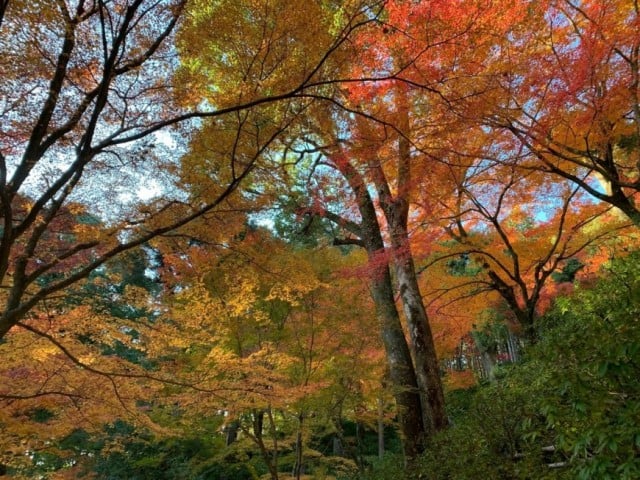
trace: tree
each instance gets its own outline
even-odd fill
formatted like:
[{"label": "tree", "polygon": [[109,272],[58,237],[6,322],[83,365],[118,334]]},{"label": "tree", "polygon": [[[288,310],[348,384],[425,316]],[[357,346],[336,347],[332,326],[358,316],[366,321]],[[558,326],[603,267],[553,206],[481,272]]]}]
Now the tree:
[{"label": "tree", "polygon": [[[377,177],[377,193],[389,230],[398,232],[399,207],[410,197],[407,192],[416,189],[414,218],[420,217],[415,223],[432,226],[440,222],[456,242],[470,242],[468,233],[476,229],[494,229],[499,246],[493,254],[488,254],[489,245],[475,246],[486,255],[478,263],[488,276],[487,285],[500,293],[523,325],[531,324],[541,291],[552,270],[570,255],[574,255],[603,235],[612,235],[621,225],[612,217],[609,233],[585,229],[584,224],[592,221],[596,207],[564,184],[564,180],[549,180],[546,175],[530,173],[527,161],[530,152],[516,139],[493,124],[491,115],[497,111],[510,111],[500,89],[501,75],[520,85],[519,70],[510,62],[513,56],[530,66],[529,57],[520,53],[503,57],[496,54],[524,38],[524,32],[531,33],[537,20],[544,21],[549,5],[527,8],[522,4],[442,2],[426,2],[420,5],[399,1],[388,4],[388,22],[383,40],[367,43],[368,58],[387,58],[386,67],[399,72],[394,80],[378,87],[367,84],[349,90],[355,101],[374,103],[368,110],[380,119],[380,105],[395,104],[396,112],[408,112],[405,121],[382,123],[386,128],[400,133],[399,151],[412,160],[399,168],[392,182],[386,182],[384,168],[368,165]],[[550,234],[554,239],[546,250],[544,241],[535,242],[541,253],[529,266],[522,256],[533,249],[512,245],[518,229],[527,230],[522,221],[541,225],[536,233],[539,240]],[[404,82],[411,93],[403,95],[393,91],[394,82]],[[381,67],[374,61],[359,67],[368,72]],[[427,233],[425,252],[437,244]],[[537,78],[551,81],[547,71],[537,71]],[[471,250],[458,252],[454,249],[451,257],[470,254]],[[380,163],[388,165],[393,157],[387,154]],[[410,250],[396,241],[397,251]],[[553,232],[542,233],[542,225],[552,228]],[[488,239],[484,234],[479,234],[480,244]],[[540,222],[535,216],[552,218]],[[386,129],[379,137],[390,136]],[[548,198],[546,204],[535,202]],[[366,30],[361,36],[369,40]],[[522,100],[518,104],[530,106]]]},{"label": "tree", "polygon": [[[342,206],[343,213],[336,212],[337,196],[328,175],[318,183],[317,198],[307,212],[329,219],[349,233],[347,238],[337,240],[341,244],[357,244],[365,247],[369,256],[372,282],[385,277],[384,288],[392,293],[386,295],[372,291],[380,310],[393,311],[393,287],[387,278],[390,262],[394,268],[396,288],[401,298],[410,337],[413,369],[422,399],[423,430],[428,431],[443,429],[447,423],[434,341],[418,284],[410,242],[410,206],[422,178],[412,173],[418,160],[424,172],[434,165],[427,154],[420,158],[422,151],[416,139],[426,137],[436,129],[424,128],[424,123],[433,124],[439,116],[424,122],[419,118],[429,100],[426,94],[435,90],[430,86],[417,82],[413,68],[426,57],[432,60],[442,45],[455,44],[468,25],[453,25],[435,39],[409,34],[408,15],[413,7],[406,2],[392,2],[387,5],[388,22],[383,28],[377,25],[363,31],[357,38],[357,44],[367,61],[348,67],[357,72],[356,77],[385,79],[374,84],[356,83],[344,89],[337,105],[348,113],[319,113],[322,119],[337,117],[339,126],[325,126],[320,119],[301,145],[315,145],[326,154],[326,161],[317,163],[327,165],[341,176],[352,200],[352,205]],[[451,20],[452,13],[437,1],[433,3],[446,20]],[[402,40],[384,38],[390,31],[400,36]],[[390,360],[391,371],[397,368],[398,362]],[[414,86],[414,92],[407,93],[408,85]],[[399,316],[397,312],[388,314],[389,318]],[[411,38],[407,45],[402,44],[405,38]],[[389,345],[387,355],[395,348]],[[398,344],[407,342],[398,337]]]},{"label": "tree", "polygon": [[[105,424],[124,418],[133,423],[158,431],[158,426],[141,405],[147,405],[158,396],[166,384],[158,380],[165,375],[159,371],[172,364],[165,359],[154,356],[150,343],[157,340],[149,335],[149,328],[162,329],[157,322],[157,314],[150,309],[150,297],[158,285],[139,275],[146,265],[143,252],[139,257],[133,251],[92,275],[88,282],[68,294],[64,302],[59,299],[49,299],[38,312],[31,312],[28,322],[9,332],[0,345],[0,352],[3,366],[0,373],[4,380],[0,395],[2,410],[3,435],[0,439],[4,450],[3,461],[15,472],[37,468],[40,462],[45,469],[68,467],[78,461],[78,451],[68,452],[58,444],[80,429],[87,435],[99,432]],[[176,379],[167,372],[166,379],[176,385]]]},{"label": "tree", "polygon": [[[370,258],[369,265],[373,279],[381,276],[379,269],[388,269],[391,260],[395,273],[395,288],[400,294],[411,341],[410,348],[417,382],[422,399],[423,424],[427,431],[443,429],[447,424],[441,383],[433,339],[419,289],[409,242],[408,228],[410,180],[408,147],[402,137],[399,141],[400,151],[394,160],[381,157],[378,149],[385,144],[383,137],[376,139],[374,132],[368,131],[373,137],[364,137],[358,133],[358,124],[354,123],[351,129],[353,148],[343,148],[335,154],[328,157],[328,164],[342,176],[356,198],[359,223],[337,215],[321,205],[314,207],[316,214],[332,220],[339,226],[346,229],[352,237],[342,242],[358,244],[365,247]],[[397,195],[392,195],[390,183],[386,178],[385,171],[396,160],[398,177],[393,177]],[[378,219],[376,205],[368,189],[377,190],[377,201],[386,222],[384,227]],[[388,309],[395,308],[391,295],[385,299],[389,304]],[[384,245],[383,235],[389,235],[390,247]]]},{"label": "tree", "polygon": [[484,122],[489,128],[503,129],[511,133],[527,156],[518,161],[520,166],[527,169],[533,168],[565,179],[578,185],[596,199],[616,207],[637,225],[640,221],[636,200],[638,189],[638,139],[640,135],[640,112],[638,105],[640,82],[639,62],[640,42],[636,35],[640,19],[638,4],[633,1],[577,2],[569,0],[538,2],[529,12],[525,22],[513,25],[503,44],[498,47],[504,54],[487,60],[487,73],[498,101],[483,111]]},{"label": "tree", "polygon": [[382,370],[377,336],[372,334],[366,313],[370,310],[361,278],[346,278],[336,273],[340,265],[345,268],[360,260],[325,249],[292,251],[289,245],[260,228],[248,228],[245,233],[229,241],[224,247],[201,244],[182,250],[177,259],[167,259],[173,266],[174,275],[180,272],[181,291],[175,295],[171,316],[177,322],[186,349],[192,352],[189,367],[199,374],[201,388],[210,382],[226,384],[230,389],[214,398],[204,392],[200,398],[186,391],[180,404],[194,410],[227,410],[226,425],[230,432],[237,431],[257,449],[272,478],[276,479],[285,465],[289,465],[297,478],[321,454],[309,448],[309,440],[316,431],[334,432],[339,438],[344,414],[353,419],[357,414],[355,409],[377,411],[377,397]]},{"label": "tree", "polygon": [[[262,90],[249,97],[209,99],[206,105],[181,107],[184,90],[175,80],[176,63],[173,35],[186,7],[183,0],[95,2],[21,2],[3,2],[0,41],[4,52],[2,93],[4,97],[0,166],[2,226],[0,245],[0,273],[4,304],[0,320],[0,337],[4,335],[44,299],[87,277],[91,272],[116,255],[180,227],[218,207],[253,169],[255,161],[281,132],[276,128],[254,139],[252,156],[239,158],[229,151],[226,158],[227,180],[207,202],[184,203],[180,189],[173,186],[176,159],[172,151],[197,125],[196,119],[215,119],[234,114],[239,129],[248,128],[242,117],[260,106],[303,97],[335,80],[324,77],[323,68],[356,30],[376,19],[375,11],[359,6],[344,14],[323,46],[327,49],[304,58],[310,62],[300,67],[300,75],[288,72],[295,81]],[[71,200],[105,210],[109,220],[97,238],[78,237],[62,249],[51,249],[47,239],[57,236],[52,223]],[[130,189],[147,175],[166,180],[165,197],[148,203],[138,211],[120,203],[127,198],[138,204]],[[38,280],[63,264],[60,277],[40,287]],[[177,128],[174,147],[164,134],[171,127]],[[111,196],[119,191],[123,175],[129,182],[121,198]],[[193,22],[200,7],[196,4],[188,20]],[[278,124],[281,129],[289,128],[286,121]]]},{"label": "tree", "polygon": [[[489,291],[498,293],[513,315],[512,328],[529,341],[535,341],[535,322],[541,312],[541,306],[548,294],[550,281],[554,272],[559,271],[566,262],[580,258],[588,263],[588,251],[623,234],[630,225],[610,213],[611,207],[593,203],[581,193],[579,188],[563,182],[553,183],[542,173],[523,171],[508,165],[480,168],[476,165],[469,168],[465,177],[458,185],[458,198],[451,203],[451,214],[443,219],[442,225],[446,234],[432,250],[433,259],[424,268],[436,262],[446,262],[439,268],[449,270],[450,280],[442,282],[443,272],[436,274],[437,281],[432,283],[430,290],[436,304],[444,305]],[[450,262],[465,258],[467,262],[454,272]]]},{"label": "tree", "polygon": [[306,210],[306,214],[317,215],[330,220],[346,231],[348,237],[335,239],[335,243],[341,245],[358,245],[364,247],[368,258],[367,267],[371,293],[375,305],[389,367],[389,374],[393,388],[398,410],[400,430],[403,438],[405,453],[408,459],[413,459],[424,449],[426,432],[424,422],[426,405],[422,404],[414,366],[410,350],[403,331],[395,302],[389,262],[377,216],[375,205],[363,176],[356,170],[348,153],[343,150],[339,150],[328,157],[330,166],[342,175],[349,188],[359,220],[339,215],[317,201],[314,206]]},{"label": "tree", "polygon": [[597,281],[588,286],[582,282],[570,296],[560,296],[537,325],[540,342],[527,348],[525,357],[521,363],[502,369],[494,382],[474,389],[452,392],[450,405],[455,405],[454,427],[442,434],[425,458],[424,471],[434,472],[433,478],[494,478],[503,476],[514,478],[611,478],[631,479],[637,477],[640,466],[637,454],[638,382],[639,365],[636,360],[640,340],[637,320],[638,292],[637,251],[624,258],[618,258],[602,266]]},{"label": "tree", "polygon": [[[495,11],[482,3],[442,2],[437,1],[421,3],[398,1],[386,3],[385,25],[362,30],[356,39],[363,53],[363,62],[352,66],[358,77],[375,77],[387,74],[386,81],[374,83],[357,83],[346,90],[344,103],[356,114],[342,121],[349,126],[345,140],[350,146],[353,164],[348,172],[342,166],[345,162],[342,158],[335,168],[351,183],[350,177],[361,176],[360,181],[373,191],[387,245],[381,251],[393,261],[395,286],[402,303],[418,385],[423,396],[423,410],[427,430],[439,431],[448,425],[434,339],[416,273],[414,254],[417,243],[434,240],[427,235],[418,240],[413,228],[420,211],[426,217],[436,217],[438,203],[447,202],[454,191],[448,181],[448,168],[456,168],[446,163],[447,141],[455,135],[447,131],[453,123],[455,132],[461,133],[464,129],[455,109],[455,101],[450,101],[443,91],[458,100],[465,97],[473,86],[469,82],[457,81],[458,63],[486,32],[486,22]],[[507,8],[500,16],[508,19],[518,8]]]}]

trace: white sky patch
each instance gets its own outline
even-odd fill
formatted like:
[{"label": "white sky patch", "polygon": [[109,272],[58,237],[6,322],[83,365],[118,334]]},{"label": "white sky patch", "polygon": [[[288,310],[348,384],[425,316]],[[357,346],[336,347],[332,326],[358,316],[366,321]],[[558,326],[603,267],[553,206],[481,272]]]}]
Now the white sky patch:
[{"label": "white sky patch", "polygon": [[168,148],[173,149],[177,148],[177,143],[173,137],[172,134],[167,131],[160,130],[154,133],[154,135],[156,142]]},{"label": "white sky patch", "polygon": [[161,184],[157,180],[140,177],[139,176],[135,191],[129,192],[121,192],[118,196],[119,201],[126,203],[130,203],[139,200],[144,201],[148,201],[158,197],[162,194],[164,190]]},{"label": "white sky patch", "polygon": [[273,217],[273,213],[267,212],[262,212],[258,213],[249,215],[250,221],[256,225],[267,229],[273,232],[275,228],[275,222]]},{"label": "white sky patch", "polygon": [[153,179],[152,179],[139,186],[140,187],[136,193],[138,199],[145,201],[158,197],[162,193],[163,189],[159,182]]}]

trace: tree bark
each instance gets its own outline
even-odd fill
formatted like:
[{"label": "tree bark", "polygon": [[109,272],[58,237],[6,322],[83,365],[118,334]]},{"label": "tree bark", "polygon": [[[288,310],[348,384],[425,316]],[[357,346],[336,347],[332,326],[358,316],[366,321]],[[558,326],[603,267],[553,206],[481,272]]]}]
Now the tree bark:
[{"label": "tree bark", "polygon": [[426,432],[422,414],[423,408],[410,349],[405,336],[395,301],[387,250],[384,243],[373,200],[362,176],[345,157],[340,157],[335,159],[335,167],[343,176],[354,193],[361,219],[360,223],[353,222],[326,211],[321,214],[358,237],[357,243],[367,251],[369,264],[369,284],[372,298],[374,302],[386,356],[393,393],[397,408],[398,423],[406,459],[410,462],[418,457],[425,449]]},{"label": "tree bark", "polygon": [[423,399],[423,413],[425,425],[432,433],[445,429],[448,424],[436,350],[429,321],[419,288],[413,260],[410,254],[406,255],[400,254],[395,260],[396,279],[409,332],[417,380]]},{"label": "tree bark", "polygon": [[408,461],[414,459],[424,450],[425,442],[425,431],[422,412],[423,408],[410,352],[395,304],[389,271],[386,269],[381,278],[371,278],[371,290],[381,328],[383,342],[385,349],[394,396],[397,406],[398,423],[403,441],[404,452]]},{"label": "tree bark", "polygon": [[292,471],[292,475],[296,480],[300,480],[300,477],[303,471],[303,436],[304,414],[300,413],[298,416],[298,430],[296,434],[295,451],[295,459]]},{"label": "tree bark", "polygon": [[385,348],[390,377],[398,410],[398,420],[403,440],[405,455],[409,462],[425,450],[426,431],[422,413],[425,407],[422,403],[414,365],[395,302],[393,287],[386,251],[373,202],[365,187],[358,191],[360,211],[362,218],[363,239],[371,267],[370,280],[370,287],[381,329],[383,343]]},{"label": "tree bark", "polygon": [[428,433],[441,430],[448,425],[436,351],[428,318],[419,287],[409,240],[408,226],[410,193],[412,188],[411,157],[410,145],[407,136],[410,131],[406,92],[402,89],[399,93],[398,123],[400,132],[398,143],[396,181],[396,192],[394,196],[380,161],[372,158],[370,170],[377,190],[381,208],[386,218],[391,239],[391,250],[396,276],[396,281],[411,341],[411,349],[417,381],[422,399],[424,425]]},{"label": "tree bark", "polygon": [[[251,428],[241,426],[243,433],[249,437],[259,448],[262,458],[266,465],[272,480],[279,480],[278,469],[278,449],[277,440],[275,436],[275,425],[270,406],[266,410],[260,409],[255,409],[252,413],[252,423]],[[273,451],[270,451],[265,443],[263,433],[264,422],[265,414],[269,421],[271,433],[273,440]]]},{"label": "tree bark", "polygon": [[385,451],[384,420],[384,410],[383,408],[384,404],[382,394],[378,399],[378,420],[377,424],[378,444],[378,458],[381,459],[384,457]]}]

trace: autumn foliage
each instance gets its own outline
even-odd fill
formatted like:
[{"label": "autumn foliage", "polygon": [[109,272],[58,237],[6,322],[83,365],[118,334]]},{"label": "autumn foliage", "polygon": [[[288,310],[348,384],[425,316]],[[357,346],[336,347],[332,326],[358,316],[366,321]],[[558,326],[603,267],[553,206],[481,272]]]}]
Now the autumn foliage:
[{"label": "autumn foliage", "polygon": [[[85,454],[60,447],[80,434],[106,441],[103,452],[123,452],[127,442],[116,435],[104,440],[106,426],[121,422],[160,438],[191,433],[218,439],[221,451],[255,455],[249,474],[281,478],[285,469],[301,479],[306,469],[335,473],[366,469],[362,432],[378,434],[378,455],[383,456],[386,428],[397,428],[408,468],[414,467],[437,433],[449,427],[444,391],[469,386],[541,340],[540,319],[578,283],[590,286],[611,261],[636,249],[640,222],[640,9],[629,0],[461,1],[357,0],[341,1],[61,0],[53,2],[0,1],[0,247],[0,443],[1,465],[17,475],[36,475],[39,458],[62,478],[96,467]],[[332,455],[319,447],[332,438]]]}]

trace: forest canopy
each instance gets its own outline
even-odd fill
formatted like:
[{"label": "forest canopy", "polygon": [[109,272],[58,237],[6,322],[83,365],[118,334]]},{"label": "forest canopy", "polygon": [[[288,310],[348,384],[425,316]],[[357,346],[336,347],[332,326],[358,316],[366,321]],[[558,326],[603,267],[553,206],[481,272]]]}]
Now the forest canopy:
[{"label": "forest canopy", "polygon": [[640,174],[640,9],[637,1],[335,0],[0,0],[0,377],[0,474],[21,478],[403,478],[638,478],[640,467],[638,372],[637,268]]}]

